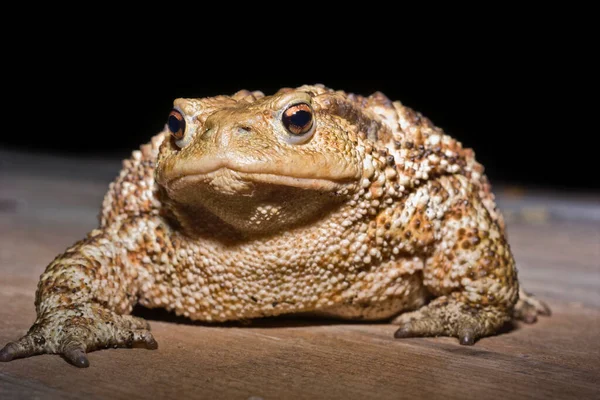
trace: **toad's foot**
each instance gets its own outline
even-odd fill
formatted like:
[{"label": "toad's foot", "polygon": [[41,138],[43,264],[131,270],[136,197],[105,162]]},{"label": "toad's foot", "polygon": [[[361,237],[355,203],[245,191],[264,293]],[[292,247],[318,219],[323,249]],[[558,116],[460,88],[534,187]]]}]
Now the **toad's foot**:
[{"label": "toad's foot", "polygon": [[101,348],[116,347],[144,347],[148,349],[156,349],[158,345],[149,330],[149,324],[142,319],[128,315],[120,315],[96,305],[87,304],[54,309],[40,316],[25,336],[18,340],[7,344],[0,352],[0,361],[7,361],[39,354],[49,353],[60,354],[72,364],[78,367],[88,367],[89,363],[86,353]]},{"label": "toad's foot", "polygon": [[519,289],[519,299],[515,306],[513,313],[513,319],[521,320],[527,323],[533,323],[537,321],[537,315],[550,316],[551,314],[551,310],[547,305],[522,289]]},{"label": "toad's foot", "polygon": [[400,325],[394,336],[398,338],[444,336],[457,337],[462,345],[473,345],[477,339],[496,333],[504,323],[510,319],[508,313],[496,307],[473,308],[450,297],[443,296],[437,298],[427,305],[415,311],[402,314],[395,318],[391,323]]}]

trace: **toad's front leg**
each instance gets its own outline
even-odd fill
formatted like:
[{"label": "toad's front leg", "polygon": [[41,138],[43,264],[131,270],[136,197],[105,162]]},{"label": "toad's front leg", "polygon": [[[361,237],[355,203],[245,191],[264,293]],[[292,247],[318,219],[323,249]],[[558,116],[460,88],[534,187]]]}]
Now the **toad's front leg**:
[{"label": "toad's front leg", "polygon": [[149,324],[142,319],[128,315],[137,301],[140,284],[138,277],[139,261],[145,254],[145,250],[154,234],[149,234],[149,230],[153,230],[160,221],[139,217],[90,233],[87,238],[75,244],[51,263],[41,277],[36,296],[37,319],[25,336],[14,342],[7,344],[0,352],[0,361],[9,361],[13,359],[46,353],[60,354],[77,367],[87,367],[89,363],[85,352],[108,347],[131,347],[137,345],[151,349],[157,348],[157,344],[149,330]]},{"label": "toad's front leg", "polygon": [[[398,316],[393,322],[401,326],[395,334],[397,338],[424,336],[453,336],[458,338],[461,344],[471,345],[479,338],[496,333],[505,323],[513,318],[523,319],[526,314],[533,321],[532,315],[546,313],[547,307],[543,306],[527,308],[527,314],[524,306],[517,304],[519,296],[519,286],[514,259],[501,227],[495,222],[471,185],[464,178],[453,177],[442,181],[447,187],[447,193],[454,193],[442,207],[441,231],[435,252],[426,259],[423,274],[423,283],[434,299],[428,304],[415,311]],[[440,215],[437,211],[429,215]]]}]

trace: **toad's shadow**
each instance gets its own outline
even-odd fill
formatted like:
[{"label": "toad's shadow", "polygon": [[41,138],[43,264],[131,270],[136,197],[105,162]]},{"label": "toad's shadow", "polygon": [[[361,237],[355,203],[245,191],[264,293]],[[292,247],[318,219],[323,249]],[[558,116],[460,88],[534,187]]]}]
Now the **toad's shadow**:
[{"label": "toad's shadow", "polygon": [[[384,325],[390,323],[387,321],[373,321],[347,320],[311,315],[285,315],[274,317],[266,317],[240,321],[212,322],[195,321],[183,316],[179,316],[172,312],[162,309],[150,309],[136,304],[132,315],[151,321],[155,321],[188,325],[211,327],[232,328],[288,328],[318,326],[343,325],[370,324]],[[495,335],[502,335],[519,329],[519,324],[509,320]]]},{"label": "toad's shadow", "polygon": [[386,322],[352,320],[352,321],[312,315],[285,315],[273,317],[266,317],[249,320],[218,322],[213,322],[195,321],[183,316],[179,316],[172,312],[162,309],[151,309],[138,305],[136,305],[131,315],[143,318],[151,322],[156,321],[179,324],[210,327],[231,328],[275,328],[320,326],[365,323],[374,324],[385,324]]}]

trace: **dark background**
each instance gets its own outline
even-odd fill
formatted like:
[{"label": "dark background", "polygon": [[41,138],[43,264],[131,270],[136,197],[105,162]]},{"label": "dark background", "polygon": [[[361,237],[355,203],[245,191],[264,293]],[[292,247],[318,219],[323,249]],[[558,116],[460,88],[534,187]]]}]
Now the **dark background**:
[{"label": "dark background", "polygon": [[162,129],[175,97],[201,97],[233,93],[242,88],[272,93],[282,86],[292,87],[307,83],[322,83],[332,88],[365,95],[378,91],[421,112],[448,133],[474,149],[492,182],[551,188],[568,191],[599,189],[597,147],[594,143],[598,132],[587,98],[574,94],[573,87],[586,90],[589,84],[575,68],[564,69],[556,62],[560,55],[537,51],[534,46],[483,51],[479,48],[467,49],[466,53],[422,58],[419,53],[398,61],[377,59],[377,63],[357,59],[348,64],[348,58],[317,59],[306,64],[294,59],[261,64],[261,75],[251,73],[252,58],[243,57],[235,62],[218,59],[185,61],[170,49],[158,47],[138,58],[130,53],[126,59],[106,48],[102,53],[73,53],[72,47],[46,57],[35,56],[29,66],[21,59],[5,77],[5,98],[12,101],[4,109],[5,132],[0,137],[0,147],[12,150],[95,157],[124,157]]}]

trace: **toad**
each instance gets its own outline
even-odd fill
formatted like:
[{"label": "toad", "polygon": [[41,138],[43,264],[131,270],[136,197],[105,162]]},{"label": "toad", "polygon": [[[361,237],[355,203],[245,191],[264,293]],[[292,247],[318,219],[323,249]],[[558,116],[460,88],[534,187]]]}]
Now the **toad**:
[{"label": "toad", "polygon": [[367,97],[333,90],[320,85],[308,85],[293,89],[285,88],[270,96],[243,90],[231,96],[175,100],[164,130],[132,154],[104,198],[98,227],[53,260],[41,276],[35,299],[37,319],[26,335],[0,349],[0,362],[43,353],[61,354],[75,366],[88,367],[87,352],[108,347],[158,347],[147,322],[130,314],[137,303],[150,308],[163,308],[192,320],[219,322],[291,314],[332,317],[348,320],[388,321],[399,326],[394,337],[453,336],[464,346],[497,332],[511,318],[533,323],[539,314],[550,314],[546,305],[521,290],[503,219],[482,166],[471,151],[420,114],[378,92]]}]

